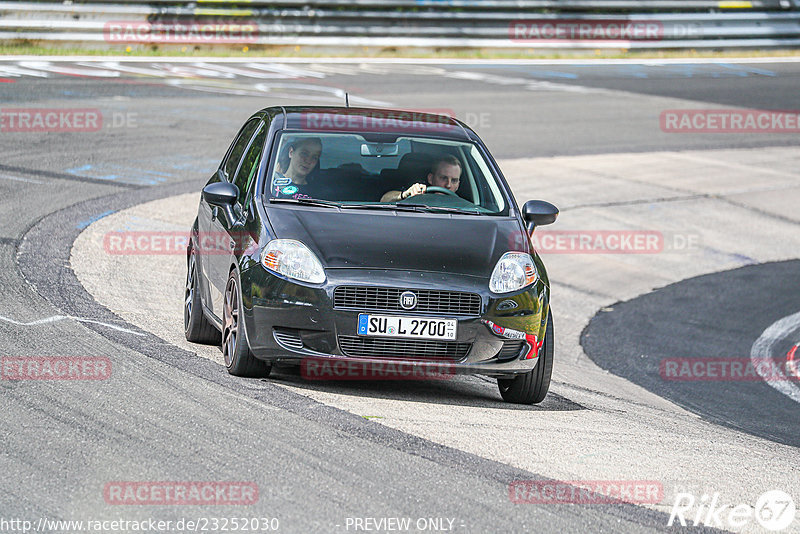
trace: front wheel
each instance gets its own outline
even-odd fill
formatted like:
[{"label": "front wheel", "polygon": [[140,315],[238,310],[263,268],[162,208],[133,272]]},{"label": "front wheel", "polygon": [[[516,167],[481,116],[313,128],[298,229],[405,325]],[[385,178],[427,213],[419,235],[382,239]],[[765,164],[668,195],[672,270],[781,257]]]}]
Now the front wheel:
[{"label": "front wheel", "polygon": [[267,377],[271,370],[271,364],[258,359],[250,352],[246,338],[246,327],[242,311],[240,286],[237,272],[235,268],[230,274],[224,296],[223,319],[222,346],[224,360],[229,373],[236,376],[251,377]]},{"label": "front wheel", "polygon": [[537,404],[543,401],[548,392],[552,373],[554,347],[552,311],[549,309],[544,342],[539,352],[539,360],[533,370],[509,379],[498,379],[498,385],[502,398],[507,402],[519,404]]}]

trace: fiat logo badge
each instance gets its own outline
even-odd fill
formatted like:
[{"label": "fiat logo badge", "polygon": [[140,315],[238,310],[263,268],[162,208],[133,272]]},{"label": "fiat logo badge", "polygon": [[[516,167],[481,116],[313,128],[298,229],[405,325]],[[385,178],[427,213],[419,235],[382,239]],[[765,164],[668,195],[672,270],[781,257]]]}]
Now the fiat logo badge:
[{"label": "fiat logo badge", "polygon": [[400,294],[400,304],[402,308],[406,310],[410,310],[415,308],[417,304],[417,298],[416,294],[410,291],[406,291]]}]

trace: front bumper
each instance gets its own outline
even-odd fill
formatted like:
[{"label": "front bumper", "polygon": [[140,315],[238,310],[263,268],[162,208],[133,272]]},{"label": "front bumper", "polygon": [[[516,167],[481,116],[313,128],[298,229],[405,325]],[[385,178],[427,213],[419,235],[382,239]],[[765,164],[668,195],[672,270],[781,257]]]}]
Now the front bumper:
[{"label": "front bumper", "polygon": [[[452,374],[482,374],[501,377],[530,371],[536,366],[539,347],[543,344],[549,301],[549,290],[541,280],[524,290],[499,296],[489,292],[487,279],[471,276],[412,271],[350,269],[328,269],[326,283],[314,285],[291,281],[268,272],[259,265],[255,265],[241,273],[245,323],[250,351],[259,359],[281,362],[300,362],[304,360],[363,362],[377,365],[389,362],[422,369],[436,370],[445,365]],[[347,355],[342,348],[342,342],[357,340],[358,313],[447,318],[457,319],[457,337],[454,343],[469,344],[465,355],[435,358],[398,356],[387,352],[379,356]],[[334,307],[334,290],[340,286],[354,286],[466,292],[480,295],[480,310],[474,315],[463,315],[415,311],[364,309],[342,309]]]}]

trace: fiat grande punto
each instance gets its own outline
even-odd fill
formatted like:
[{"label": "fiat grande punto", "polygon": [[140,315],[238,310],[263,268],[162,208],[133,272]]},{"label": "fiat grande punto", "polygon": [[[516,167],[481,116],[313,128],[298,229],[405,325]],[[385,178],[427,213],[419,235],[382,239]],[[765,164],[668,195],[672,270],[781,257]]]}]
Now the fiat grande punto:
[{"label": "fiat grande punto", "polygon": [[275,363],[323,362],[328,364],[401,365],[413,370],[446,368],[454,374],[482,374],[496,378],[502,398],[513,403],[540,403],[548,392],[553,363],[553,326],[548,275],[529,238],[536,227],[554,222],[559,210],[543,200],[529,200],[520,210],[498,166],[479,137],[462,122],[447,116],[398,110],[309,107],[269,107],[253,115],[240,129],[219,167],[203,189],[188,248],[184,316],[188,341],[221,345],[227,371],[236,376],[267,376]]}]

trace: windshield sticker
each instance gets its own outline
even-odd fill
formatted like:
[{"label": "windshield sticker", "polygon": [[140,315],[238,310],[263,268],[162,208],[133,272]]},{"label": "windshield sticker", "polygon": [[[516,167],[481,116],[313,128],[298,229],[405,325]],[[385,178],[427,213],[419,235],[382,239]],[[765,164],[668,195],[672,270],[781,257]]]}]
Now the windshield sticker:
[{"label": "windshield sticker", "polygon": [[288,187],[284,187],[281,191],[282,194],[291,195],[298,192],[298,188],[295,186],[286,186]]},{"label": "windshield sticker", "polygon": [[273,185],[278,186],[284,186],[288,185],[292,183],[291,179],[287,177],[276,177],[273,181]]}]

